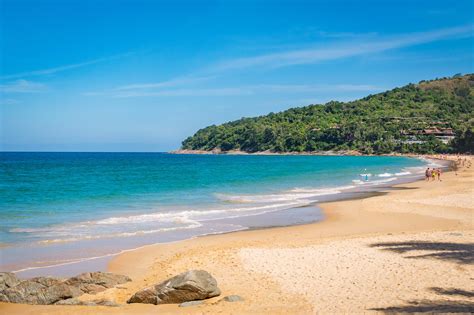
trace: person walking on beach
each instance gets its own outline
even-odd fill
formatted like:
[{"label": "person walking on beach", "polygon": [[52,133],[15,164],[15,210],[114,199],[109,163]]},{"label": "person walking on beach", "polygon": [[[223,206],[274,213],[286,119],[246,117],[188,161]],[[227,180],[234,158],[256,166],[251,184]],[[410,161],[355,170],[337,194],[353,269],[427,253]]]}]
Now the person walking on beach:
[{"label": "person walking on beach", "polygon": [[433,168],[431,173],[432,179],[432,181],[435,181],[436,179],[436,174],[437,172],[435,168]]},{"label": "person walking on beach", "polygon": [[439,167],[437,170],[437,175],[438,181],[441,181],[441,177],[440,179],[441,175],[441,170]]},{"label": "person walking on beach", "polygon": [[425,177],[426,181],[429,181],[430,179],[431,173],[430,168],[427,168],[425,172]]}]

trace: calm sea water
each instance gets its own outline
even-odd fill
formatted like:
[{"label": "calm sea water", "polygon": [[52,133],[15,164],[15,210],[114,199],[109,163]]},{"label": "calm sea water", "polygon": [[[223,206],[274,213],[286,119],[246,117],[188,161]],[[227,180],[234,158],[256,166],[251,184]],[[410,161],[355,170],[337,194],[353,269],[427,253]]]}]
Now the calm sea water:
[{"label": "calm sea water", "polygon": [[[358,187],[375,185],[418,174],[426,164],[424,160],[399,157],[298,156],[235,156],[213,155],[176,155],[161,153],[19,153],[1,152],[0,157],[0,265],[0,270],[14,270],[72,262],[85,258],[111,254],[121,250],[155,242],[164,242],[206,234],[223,232],[247,228],[241,219],[245,217],[248,223],[264,214],[270,223],[272,215],[310,204],[328,195],[335,195]],[[367,181],[359,174],[370,174]]]}]

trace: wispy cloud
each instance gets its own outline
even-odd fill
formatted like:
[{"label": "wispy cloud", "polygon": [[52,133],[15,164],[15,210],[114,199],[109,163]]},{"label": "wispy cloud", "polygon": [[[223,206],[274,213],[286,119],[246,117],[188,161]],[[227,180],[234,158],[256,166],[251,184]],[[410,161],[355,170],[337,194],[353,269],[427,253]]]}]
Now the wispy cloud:
[{"label": "wispy cloud", "polygon": [[185,84],[192,84],[201,82],[206,81],[215,77],[216,76],[201,76],[197,77],[193,76],[186,76],[184,77],[180,77],[165,81],[158,82],[144,83],[131,84],[117,87],[116,90],[130,90],[143,89],[160,88],[177,86]]},{"label": "wispy cloud", "polygon": [[317,63],[324,61],[333,60],[380,52],[442,40],[463,36],[473,36],[473,25],[469,25],[458,27],[442,29],[433,31],[408,34],[362,41],[354,41],[339,43],[330,46],[296,50],[233,59],[220,62],[210,67],[207,71],[214,72],[219,72],[242,69],[252,67],[262,67],[277,68],[287,66]]},{"label": "wispy cloud", "polygon": [[288,93],[311,92],[322,92],[320,91],[329,92],[366,92],[381,91],[386,89],[379,86],[363,84],[307,84],[295,85],[263,84],[248,87],[255,91],[280,92]]},{"label": "wispy cloud", "polygon": [[151,91],[120,91],[116,93],[109,94],[110,96],[118,98],[143,97],[170,96],[168,97],[185,96],[221,96],[244,95],[249,95],[254,93],[251,90],[239,88],[203,88],[201,89],[175,89],[171,90]]},{"label": "wispy cloud", "polygon": [[33,93],[44,92],[47,88],[45,84],[25,80],[21,79],[21,80],[12,81],[5,84],[0,84],[0,93]]},{"label": "wispy cloud", "polygon": [[78,63],[65,65],[56,67],[38,70],[17,73],[5,75],[0,76],[0,79],[11,79],[28,77],[48,75],[66,71],[104,62],[113,60],[128,56],[134,54],[130,52],[131,53],[127,53],[91,60]]},{"label": "wispy cloud", "polygon": [[[253,95],[269,93],[274,94],[287,94],[296,93],[319,92],[375,92],[385,90],[384,88],[378,86],[372,85],[340,84],[316,84],[312,85],[308,84],[295,85],[275,84],[258,84],[256,85],[247,85],[235,87],[208,88],[164,89],[157,88],[153,89],[140,89],[114,90],[100,94],[105,96],[117,98],[148,97],[161,97],[204,96],[208,97],[213,96],[220,96]],[[95,93],[86,93],[86,95],[98,95]]]},{"label": "wispy cloud", "polygon": [[344,32],[334,32],[320,31],[316,31],[315,34],[316,35],[323,38],[336,38],[334,39],[343,38],[366,38],[372,36],[376,36],[377,34],[376,32],[368,33],[362,33]]},{"label": "wispy cloud", "polygon": [[354,33],[333,33],[318,31],[319,36],[324,37],[339,38],[336,42],[332,41],[324,47],[297,49],[292,49],[277,53],[264,54],[226,60],[212,64],[191,74],[159,82],[151,82],[133,83],[116,87],[109,90],[98,92],[88,92],[83,94],[90,96],[99,95],[109,97],[127,98],[133,97],[182,96],[212,96],[235,95],[249,95],[269,92],[282,93],[298,93],[319,91],[334,92],[379,92],[386,88],[370,85],[339,84],[325,85],[304,84],[300,85],[288,85],[262,84],[251,86],[247,86],[216,88],[195,88],[198,84],[224,75],[233,70],[267,68],[277,68],[297,65],[310,64],[333,60],[366,55],[442,40],[473,36],[473,24],[465,26],[447,28],[424,32],[404,34],[393,36],[382,36],[375,33],[358,34]]}]

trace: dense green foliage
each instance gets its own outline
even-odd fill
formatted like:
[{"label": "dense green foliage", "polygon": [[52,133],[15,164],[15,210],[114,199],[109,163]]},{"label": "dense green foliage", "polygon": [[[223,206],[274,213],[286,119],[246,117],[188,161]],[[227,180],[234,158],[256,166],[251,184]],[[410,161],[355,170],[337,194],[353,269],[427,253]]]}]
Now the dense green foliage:
[{"label": "dense green foliage", "polygon": [[[447,152],[474,152],[473,138],[474,130],[474,75],[470,74],[412,84],[350,102],[330,102],[324,105],[311,105],[253,118],[244,118],[217,126],[213,125],[200,130],[194,135],[183,141],[182,148],[193,150],[240,150],[248,152],[268,151],[279,152],[294,152],[355,150],[365,153],[415,152],[420,153]],[[421,130],[441,126],[445,129],[452,128],[456,134],[456,138],[446,144],[433,135],[422,134]]]}]

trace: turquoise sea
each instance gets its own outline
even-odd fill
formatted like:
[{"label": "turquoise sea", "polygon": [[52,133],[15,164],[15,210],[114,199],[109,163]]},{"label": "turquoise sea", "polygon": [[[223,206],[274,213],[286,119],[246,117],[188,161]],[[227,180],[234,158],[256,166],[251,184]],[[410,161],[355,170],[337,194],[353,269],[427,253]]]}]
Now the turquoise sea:
[{"label": "turquoise sea", "polygon": [[[428,162],[421,159],[398,157],[314,156],[180,155],[161,153],[25,153],[1,152],[0,157],[0,270],[18,270],[48,273],[49,266],[72,266],[78,262],[91,261],[97,257],[109,257],[121,251],[156,242],[167,242],[206,234],[240,230],[256,226],[271,226],[273,221],[283,220],[289,224],[321,219],[321,215],[312,203],[365,188],[386,185],[395,181],[419,176]],[[368,174],[367,178],[359,174]]]}]

